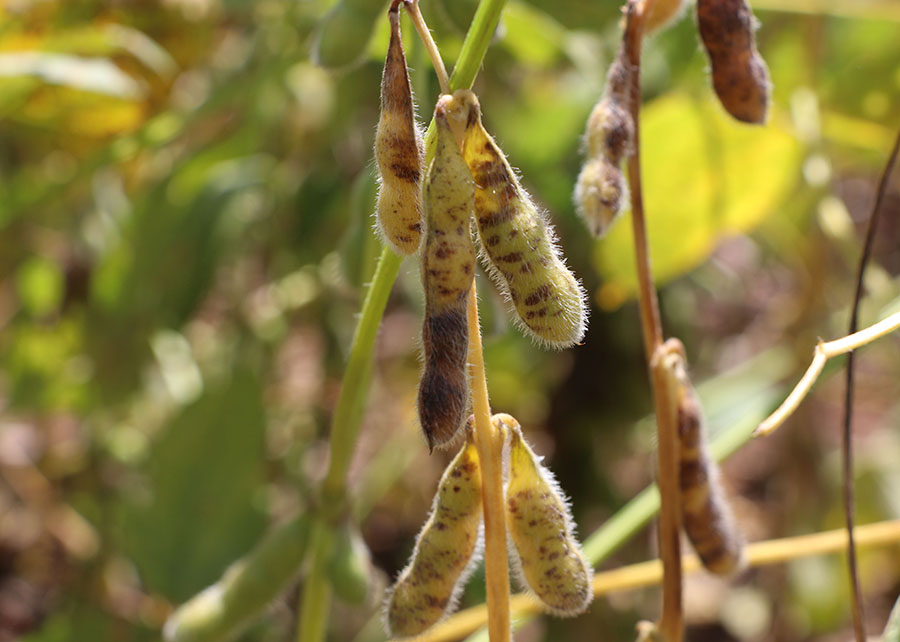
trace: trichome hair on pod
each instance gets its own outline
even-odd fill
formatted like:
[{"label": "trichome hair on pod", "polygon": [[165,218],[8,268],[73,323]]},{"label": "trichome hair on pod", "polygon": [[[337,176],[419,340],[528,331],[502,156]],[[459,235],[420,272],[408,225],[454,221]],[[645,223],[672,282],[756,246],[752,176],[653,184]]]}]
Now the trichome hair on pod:
[{"label": "trichome hair on pod", "polygon": [[719,469],[709,452],[701,404],[687,374],[683,347],[679,341],[672,339],[664,346],[667,371],[674,381],[677,410],[677,425],[679,441],[679,480],[683,526],[686,534],[705,568],[711,572],[722,575],[732,574],[744,566],[744,542],[721,483]]},{"label": "trichome hair on pod", "polygon": [[757,50],[754,33],[757,24],[746,0],[697,0],[697,13],[700,36],[709,57],[714,89],[723,107],[736,119],[744,122],[758,124],[766,121],[770,84],[768,70],[764,60]]},{"label": "trichome hair on pod", "polygon": [[426,175],[424,188],[425,236],[421,253],[421,273],[425,296],[425,313],[423,326],[424,370],[420,383],[418,397],[419,418],[430,449],[452,441],[464,424],[469,404],[469,390],[466,366],[468,353],[467,298],[474,278],[475,250],[470,228],[474,198],[474,184],[456,138],[451,130],[447,112],[453,100],[451,96],[442,96],[435,109],[436,145],[435,155]]},{"label": "trichome hair on pod", "polygon": [[567,501],[550,471],[543,466],[524,438],[519,423],[508,414],[497,414],[491,419],[500,431],[505,427],[509,434],[509,467],[506,500],[507,521],[514,568],[522,584],[530,590],[550,612],[560,616],[573,616],[584,612],[592,599],[592,569],[585,559],[575,535],[575,529]]},{"label": "trichome hair on pod", "polygon": [[421,240],[422,218],[421,177],[424,160],[424,147],[423,140],[415,119],[415,110],[401,36],[399,2],[392,5],[388,13],[391,33],[383,74],[381,92],[381,112],[376,132],[375,158],[381,180],[376,209],[378,227],[384,240],[397,254],[406,255],[417,253]]},{"label": "trichome hair on pod", "polygon": [[464,134],[463,153],[475,182],[475,221],[481,244],[483,262],[499,288],[511,305],[511,310],[520,328],[539,343],[558,348],[568,347],[581,341],[585,333],[587,316],[584,289],[563,261],[552,227],[523,188],[500,148],[483,127],[480,106],[475,94],[467,90],[459,90],[454,95],[456,100],[470,108]]},{"label": "trichome hair on pod", "polygon": [[444,472],[434,499],[432,511],[417,539],[410,562],[400,574],[387,599],[385,614],[385,625],[389,636],[393,638],[405,638],[419,635],[438,622],[453,609],[467,577],[480,558],[480,546],[482,511],[482,493],[479,461],[470,425],[467,430],[466,442]]},{"label": "trichome hair on pod", "polygon": [[618,216],[627,197],[627,191],[621,167],[623,158],[631,152],[634,136],[634,125],[630,111],[632,96],[632,78],[623,41],[616,58],[608,72],[604,93],[593,109],[587,123],[585,138],[586,160],[576,182],[573,198],[577,213],[595,237],[603,237]]}]

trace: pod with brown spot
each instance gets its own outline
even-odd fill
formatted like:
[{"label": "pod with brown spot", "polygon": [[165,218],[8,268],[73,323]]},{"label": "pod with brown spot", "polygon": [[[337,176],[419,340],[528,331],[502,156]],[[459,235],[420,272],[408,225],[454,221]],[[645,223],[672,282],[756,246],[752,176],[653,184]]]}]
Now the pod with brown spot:
[{"label": "pod with brown spot", "polygon": [[399,576],[387,599],[385,621],[388,637],[403,638],[420,635],[452,610],[467,576],[478,561],[480,528],[482,516],[482,499],[480,467],[476,448],[469,429],[466,443],[445,471],[439,485],[430,516],[417,538],[411,561]]},{"label": "pod with brown spot", "polygon": [[699,32],[710,61],[714,89],[723,107],[736,119],[747,123],[760,124],[766,121],[770,87],[770,81],[766,63],[757,50],[754,33],[756,22],[746,0],[697,0],[697,12]]},{"label": "pod with brown spot", "polygon": [[568,347],[582,340],[586,327],[585,295],[581,285],[566,265],[555,241],[553,229],[522,187],[501,150],[483,127],[479,102],[471,91],[461,90],[454,95],[458,102],[471,106],[463,143],[463,152],[475,182],[475,217],[486,267],[510,303],[519,327],[538,342],[558,348]]},{"label": "pod with brown spot", "polygon": [[630,112],[631,90],[631,78],[623,45],[608,72],[604,94],[594,108],[588,120],[585,137],[587,158],[577,179],[573,199],[578,214],[595,237],[603,237],[620,213],[627,194],[621,164],[624,156],[630,152],[634,137],[634,126]]},{"label": "pod with brown spot", "polygon": [[507,523],[513,548],[514,567],[521,581],[552,613],[562,616],[573,616],[583,612],[593,597],[591,586],[592,570],[584,558],[580,545],[575,537],[574,526],[567,503],[551,473],[546,469],[524,439],[519,423],[510,415],[498,414],[492,420],[501,430],[504,426],[509,433],[509,478],[506,496]]},{"label": "pod with brown spot", "polygon": [[425,295],[425,315],[423,327],[423,341],[425,366],[419,388],[418,401],[419,418],[430,449],[449,443],[463,426],[468,408],[469,394],[466,366],[468,353],[467,298],[474,277],[475,251],[470,229],[474,203],[474,184],[458,144],[450,128],[447,113],[452,97],[444,96],[439,100],[435,111],[436,151],[426,177],[424,187],[425,237],[421,254],[421,272]]},{"label": "pod with brown spot", "polygon": [[702,408],[686,371],[683,346],[675,339],[666,343],[672,346],[665,358],[667,369],[674,381],[679,442],[679,480],[682,511],[683,528],[705,568],[714,573],[722,575],[732,574],[744,566],[744,542],[721,484],[719,469],[708,450]]},{"label": "pod with brown spot", "polygon": [[376,132],[375,158],[381,180],[376,209],[378,227],[384,239],[397,254],[407,255],[416,253],[420,245],[422,224],[422,206],[420,181],[424,159],[424,146],[421,134],[415,120],[415,111],[401,36],[398,4],[388,11],[391,35],[383,73],[381,92],[381,113]]}]

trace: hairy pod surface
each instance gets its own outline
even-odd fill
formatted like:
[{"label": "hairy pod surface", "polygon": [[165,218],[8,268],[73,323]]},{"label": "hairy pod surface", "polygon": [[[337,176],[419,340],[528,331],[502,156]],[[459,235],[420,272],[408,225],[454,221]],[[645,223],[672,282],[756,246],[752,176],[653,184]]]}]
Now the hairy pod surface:
[{"label": "hairy pod surface", "polygon": [[464,424],[469,400],[468,380],[466,371],[468,351],[467,298],[474,277],[475,253],[470,227],[474,204],[474,187],[471,175],[449,125],[447,113],[450,96],[439,99],[435,112],[437,138],[435,155],[426,177],[424,186],[425,236],[421,256],[421,272],[425,294],[425,317],[423,327],[423,341],[425,366],[419,389],[418,404],[420,421],[430,449],[446,444],[455,437]]},{"label": "hairy pod surface", "polygon": [[389,637],[407,637],[419,635],[436,623],[452,609],[469,571],[473,568],[478,558],[477,552],[482,512],[482,497],[480,465],[470,429],[466,443],[444,472],[435,497],[431,514],[417,539],[410,563],[401,573],[387,600],[385,621]]},{"label": "hairy pod surface", "polygon": [[421,242],[422,219],[421,175],[424,162],[424,144],[415,120],[415,111],[401,35],[399,5],[388,12],[391,34],[383,74],[381,92],[381,113],[376,132],[375,157],[381,180],[376,209],[378,225],[384,239],[398,254],[407,255],[416,253]]},{"label": "hairy pod surface", "polygon": [[583,612],[592,600],[591,580],[592,571],[584,558],[574,532],[574,527],[567,503],[552,475],[542,464],[524,439],[519,423],[510,415],[498,414],[491,419],[499,429],[507,428],[510,436],[509,449],[509,479],[506,498],[507,520],[510,537],[518,563],[516,569],[521,580],[550,611],[560,616],[573,616]]},{"label": "hairy pod surface", "polygon": [[726,575],[739,571],[744,565],[743,538],[739,531],[719,478],[719,469],[709,453],[706,439],[702,408],[686,371],[683,349],[677,340],[669,340],[677,347],[666,356],[668,368],[675,380],[677,388],[677,421],[679,441],[679,480],[684,530],[705,568],[715,574]]},{"label": "hairy pod surface", "polygon": [[586,327],[585,291],[561,258],[551,227],[523,189],[503,153],[482,125],[480,107],[474,93],[464,90],[455,93],[456,100],[468,103],[471,107],[464,137],[463,152],[475,182],[475,216],[486,266],[500,289],[510,302],[522,329],[539,342],[559,348],[568,347],[582,340]]},{"label": "hairy pod surface", "polygon": [[768,70],[765,62],[757,50],[754,35],[755,21],[749,6],[745,0],[697,0],[697,13],[700,36],[710,60],[714,90],[724,108],[736,119],[747,123],[760,124],[766,121],[770,84]]},{"label": "hairy pod surface", "polygon": [[585,136],[587,157],[576,183],[573,198],[577,213],[595,237],[603,238],[621,212],[626,190],[621,165],[624,156],[630,153],[634,138],[634,125],[630,111],[632,85],[624,48],[620,48],[619,54],[609,70],[604,94],[594,108],[588,120]]}]

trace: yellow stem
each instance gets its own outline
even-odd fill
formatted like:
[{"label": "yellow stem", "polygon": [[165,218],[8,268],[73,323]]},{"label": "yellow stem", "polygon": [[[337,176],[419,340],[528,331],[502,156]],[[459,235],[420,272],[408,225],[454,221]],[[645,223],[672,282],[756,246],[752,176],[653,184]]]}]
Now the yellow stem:
[{"label": "yellow stem", "polygon": [[627,161],[629,188],[631,197],[633,230],[639,288],[639,301],[645,349],[650,368],[658,436],[658,482],[661,498],[658,534],[660,553],[665,571],[662,598],[662,612],[660,631],[665,642],[681,642],[683,634],[682,599],[682,583],[680,559],[681,514],[678,469],[678,437],[676,433],[676,417],[666,375],[658,359],[662,348],[663,334],[656,291],[654,287],[643,207],[640,160],[640,108],[641,104],[640,75],[641,51],[645,19],[652,11],[653,0],[630,0],[627,6],[623,44],[631,76],[630,113],[634,126],[633,151]]},{"label": "yellow stem", "polygon": [[419,6],[419,0],[404,0],[404,5],[426,49],[431,60],[443,94],[451,94],[449,77],[436,44],[421,13]]},{"label": "yellow stem", "polygon": [[485,569],[489,638],[491,642],[509,642],[511,637],[510,612],[510,593],[505,512],[502,473],[502,458],[503,436],[492,424],[482,347],[476,287],[473,281],[468,300],[469,351],[468,356],[475,422],[475,441],[480,461],[484,513]]},{"label": "yellow stem", "polygon": [[[753,543],[747,547],[748,565],[754,567],[776,564],[795,559],[844,551],[847,545],[847,532],[844,528],[825,532]],[[611,593],[657,585],[664,576],[660,560],[652,560],[594,574],[593,593],[597,597]],[[483,604],[459,612],[418,638],[416,642],[449,642],[463,638],[482,627],[487,619],[487,612]],[[859,547],[871,547],[900,543],[900,520],[891,520],[855,527],[855,536]],[[512,596],[510,602],[511,612],[518,616],[543,612],[542,604],[532,595],[521,593]],[[703,569],[696,555],[686,555],[682,561],[685,573],[696,573]]]},{"label": "yellow stem", "polygon": [[821,342],[816,346],[812,361],[805,374],[782,404],[754,430],[754,437],[765,436],[773,432],[792,414],[807,395],[824,368],[827,361],[835,356],[839,356],[866,345],[900,328],[900,312],[896,312],[883,320],[853,334],[828,342]]}]

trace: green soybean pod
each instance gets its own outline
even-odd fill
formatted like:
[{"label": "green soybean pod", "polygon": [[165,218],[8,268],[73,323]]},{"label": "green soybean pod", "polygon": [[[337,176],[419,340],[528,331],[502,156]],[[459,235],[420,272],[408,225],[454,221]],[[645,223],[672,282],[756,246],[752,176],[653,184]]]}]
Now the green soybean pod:
[{"label": "green soybean pod", "polygon": [[422,634],[452,610],[465,581],[477,562],[482,515],[482,497],[480,465],[470,426],[467,432],[467,441],[445,471],[439,484],[430,515],[418,536],[410,563],[400,574],[387,600],[385,618],[387,632],[390,638],[404,638]]},{"label": "green soybean pod", "polygon": [[592,570],[586,561],[576,538],[568,504],[550,471],[546,469],[524,439],[519,423],[510,415],[498,414],[491,419],[502,430],[504,426],[510,434],[509,451],[509,479],[506,496],[506,509],[510,540],[514,546],[514,567],[521,580],[552,613],[562,616],[574,616],[585,611],[593,597],[591,584]]}]

